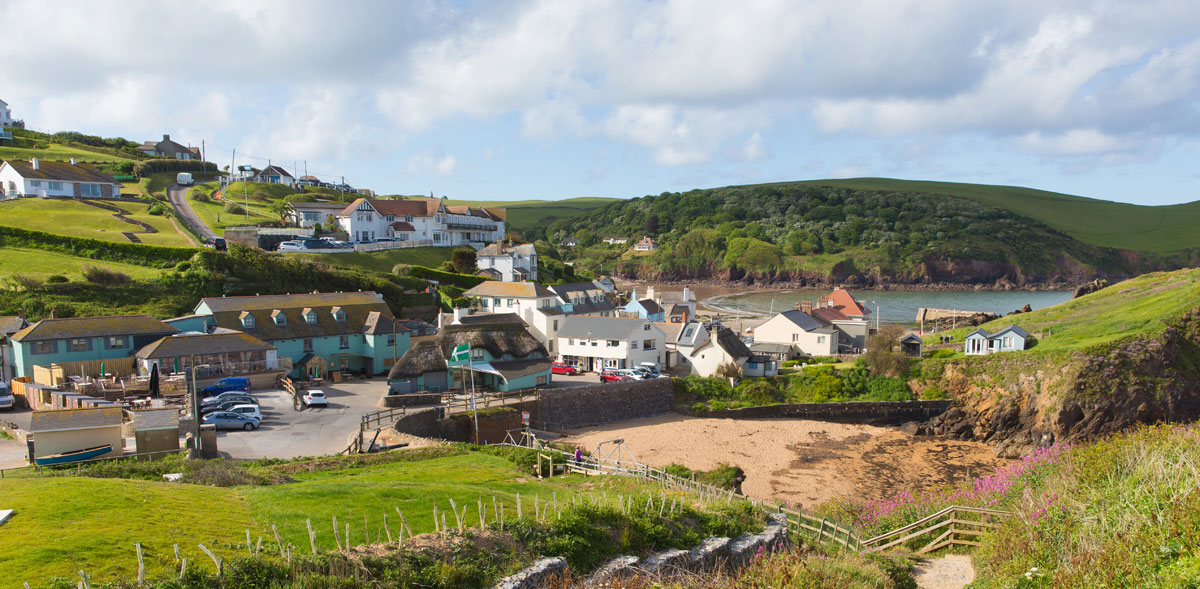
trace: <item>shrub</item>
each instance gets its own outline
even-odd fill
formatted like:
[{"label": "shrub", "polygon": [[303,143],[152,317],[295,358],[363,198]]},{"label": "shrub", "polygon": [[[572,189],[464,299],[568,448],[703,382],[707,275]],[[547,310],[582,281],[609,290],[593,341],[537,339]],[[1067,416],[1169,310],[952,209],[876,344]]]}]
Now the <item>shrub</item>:
[{"label": "shrub", "polygon": [[228,213],[235,214],[246,214],[246,210],[243,206],[229,200],[224,206],[224,211]]},{"label": "shrub", "polygon": [[134,175],[141,177],[160,172],[217,172],[217,167],[215,163],[192,160],[159,159],[140,161],[134,165],[131,170]]},{"label": "shrub", "polygon": [[0,245],[15,247],[25,247],[68,254],[72,256],[127,263],[144,266],[162,268],[172,266],[181,261],[189,259],[196,253],[196,248],[154,246],[142,244],[112,242],[80,237],[70,236],[6,226],[0,226]]},{"label": "shrub", "polygon": [[753,405],[766,405],[780,402],[782,399],[782,395],[778,388],[769,380],[761,378],[743,380],[736,390],[742,400],[746,401]]},{"label": "shrub", "polygon": [[391,271],[398,276],[409,276],[411,265],[402,263],[399,263],[394,265]]},{"label": "shrub", "polygon": [[745,473],[743,469],[739,467],[722,461],[714,470],[701,473],[697,475],[699,481],[724,489],[737,489],[741,483],[745,478]]},{"label": "shrub", "polygon": [[945,400],[950,398],[946,391],[936,386],[928,386],[920,392],[920,400]]},{"label": "shrub", "polygon": [[202,188],[197,186],[192,188],[188,192],[188,197],[193,200],[198,202],[209,203],[213,202],[210,194]]},{"label": "shrub", "polygon": [[85,280],[94,284],[112,285],[125,284],[131,281],[130,276],[121,272],[98,266],[87,265],[82,268],[82,273]]},{"label": "shrub", "polygon": [[66,283],[70,281],[68,277],[61,275],[52,275],[46,278],[46,283],[51,284],[57,284]]},{"label": "shrub", "polygon": [[167,208],[161,204],[155,204],[148,209],[147,214],[157,216],[164,216],[167,212]]},{"label": "shrub", "polygon": [[948,348],[943,348],[941,349],[927,350],[922,353],[924,358],[935,359],[942,359],[951,357],[955,355],[955,350]]}]

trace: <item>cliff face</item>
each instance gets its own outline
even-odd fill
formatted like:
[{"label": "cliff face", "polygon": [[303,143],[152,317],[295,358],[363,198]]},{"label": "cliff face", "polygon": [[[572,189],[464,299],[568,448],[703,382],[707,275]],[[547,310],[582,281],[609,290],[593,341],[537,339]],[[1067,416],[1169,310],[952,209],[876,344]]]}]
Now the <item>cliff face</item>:
[{"label": "cliff face", "polygon": [[1041,358],[1019,354],[1001,354],[972,363],[960,362],[944,365],[941,376],[931,383],[949,392],[959,405],[925,424],[917,431],[996,444],[999,456],[1018,457],[1037,447],[1059,442],[1090,440],[1142,423],[1193,421],[1200,418],[1200,309],[1194,310],[1167,327],[1165,332],[1151,339],[1140,338],[1115,344],[1105,349],[1061,358]]}]

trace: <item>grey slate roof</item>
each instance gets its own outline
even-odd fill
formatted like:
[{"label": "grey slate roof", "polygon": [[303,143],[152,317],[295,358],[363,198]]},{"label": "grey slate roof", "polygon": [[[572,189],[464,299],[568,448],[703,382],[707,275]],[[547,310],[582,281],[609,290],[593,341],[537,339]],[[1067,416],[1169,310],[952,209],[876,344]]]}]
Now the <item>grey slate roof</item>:
[{"label": "grey slate roof", "polygon": [[1028,334],[1025,330],[1018,326],[1013,324],[993,334],[993,337],[997,337],[1009,332],[1014,333],[1024,338],[1028,338]]},{"label": "grey slate roof", "polygon": [[376,304],[384,302],[382,297],[373,291],[362,291],[358,292],[308,293],[277,295],[219,297],[206,297],[201,300],[212,312],[235,311],[267,309],[286,309],[291,308],[344,306],[362,304]]},{"label": "grey slate roof", "polygon": [[643,299],[637,302],[646,310],[647,314],[652,315],[663,313],[663,308],[656,302],[650,299]]},{"label": "grey slate roof", "polygon": [[558,333],[559,337],[598,339],[626,339],[632,334],[644,331],[644,327],[650,323],[643,319],[600,317],[568,316],[560,328]]},{"label": "grey slate roof", "polygon": [[43,319],[16,333],[11,339],[18,342],[118,335],[140,335],[161,334],[166,335],[179,332],[178,329],[148,315],[127,315],[119,316]]},{"label": "grey slate roof", "polygon": [[749,348],[752,352],[757,353],[786,354],[791,353],[791,346],[787,344],[762,342],[757,342],[752,344]]},{"label": "grey slate roof", "polygon": [[216,333],[214,334],[178,334],[160,339],[138,350],[134,356],[143,359],[153,359],[183,357],[195,354],[214,354],[240,352],[274,350],[275,346],[266,343],[246,333]]},{"label": "grey slate roof", "polygon": [[718,331],[716,343],[728,354],[735,359],[748,358],[753,355],[751,351],[736,333],[732,330],[722,326]]},{"label": "grey slate roof", "polygon": [[36,411],[32,413],[30,431],[35,433],[66,430],[91,429],[118,426],[122,425],[123,410],[119,407],[100,407],[98,408],[86,408],[44,411]]},{"label": "grey slate roof", "polygon": [[780,313],[781,315],[806,332],[811,332],[823,328],[824,324],[802,310],[792,310]]}]

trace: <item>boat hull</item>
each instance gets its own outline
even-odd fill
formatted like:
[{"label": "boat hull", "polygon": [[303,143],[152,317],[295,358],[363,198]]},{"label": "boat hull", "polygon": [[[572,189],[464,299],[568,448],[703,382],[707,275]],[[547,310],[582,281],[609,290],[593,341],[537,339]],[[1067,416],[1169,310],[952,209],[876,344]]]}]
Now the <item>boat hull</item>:
[{"label": "boat hull", "polygon": [[86,460],[108,453],[112,451],[112,444],[68,452],[40,457],[35,459],[35,464],[39,466],[61,464]]}]

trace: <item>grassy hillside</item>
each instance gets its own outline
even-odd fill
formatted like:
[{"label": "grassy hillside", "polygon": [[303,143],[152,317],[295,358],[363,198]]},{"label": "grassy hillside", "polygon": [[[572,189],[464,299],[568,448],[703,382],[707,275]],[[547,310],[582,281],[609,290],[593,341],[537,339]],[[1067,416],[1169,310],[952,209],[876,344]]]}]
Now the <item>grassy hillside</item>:
[{"label": "grassy hillside", "polygon": [[0,160],[28,160],[35,157],[49,161],[68,161],[71,157],[83,162],[134,162],[135,158],[122,156],[90,150],[85,147],[50,143],[46,148],[18,147],[0,146]]},{"label": "grassy hillside", "polygon": [[0,247],[0,283],[13,276],[19,274],[45,279],[53,275],[62,275],[74,280],[82,280],[82,268],[86,266],[98,266],[124,273],[134,279],[152,279],[162,274],[161,270],[137,265],[108,261],[101,261],[60,253],[28,248],[12,247]]},{"label": "grassy hillside", "polygon": [[1139,251],[1166,253],[1200,246],[1200,201],[1167,206],[1148,206],[1114,202],[1021,187],[876,178],[857,178],[841,180],[817,180],[795,183],[803,185],[842,187],[863,190],[896,191],[957,196],[1009,210],[1042,222],[1084,242],[1100,246]]},{"label": "grassy hillside", "polygon": [[526,239],[531,241],[542,238],[546,235],[545,230],[552,222],[576,218],[590,213],[621,199],[596,197],[582,197],[561,200],[489,201],[449,200],[450,204],[502,208],[506,208],[508,227],[521,233]]},{"label": "grassy hillside", "polygon": [[127,217],[150,225],[156,229],[158,233],[140,233],[143,229],[115,218],[112,212],[72,200],[52,199],[19,199],[0,202],[0,225],[5,225],[60,234],[119,242],[130,243],[121,232],[135,232],[144,243],[153,245],[176,246],[192,246],[192,242],[165,216],[148,214],[151,203],[125,202],[106,203],[131,212]]},{"label": "grassy hillside", "polygon": [[450,260],[454,248],[446,247],[420,247],[374,252],[353,252],[333,254],[309,254],[297,253],[288,255],[340,268],[389,273],[396,264],[420,265],[432,268],[440,268],[442,262]]}]

